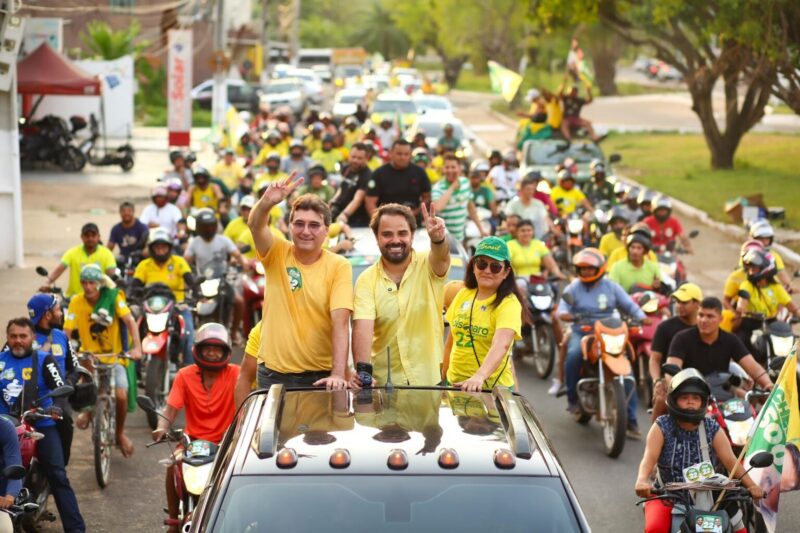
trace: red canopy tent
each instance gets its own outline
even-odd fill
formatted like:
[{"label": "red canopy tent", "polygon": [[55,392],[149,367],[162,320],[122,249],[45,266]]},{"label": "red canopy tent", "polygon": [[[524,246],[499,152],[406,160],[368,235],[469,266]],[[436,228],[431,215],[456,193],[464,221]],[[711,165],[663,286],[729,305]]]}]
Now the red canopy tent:
[{"label": "red canopy tent", "polygon": [[23,115],[28,116],[31,106],[32,95],[64,95],[99,96],[101,92],[101,84],[100,80],[87,74],[75,66],[66,58],[51,48],[47,42],[43,42],[40,46],[17,64],[17,77],[18,93],[23,96]]}]

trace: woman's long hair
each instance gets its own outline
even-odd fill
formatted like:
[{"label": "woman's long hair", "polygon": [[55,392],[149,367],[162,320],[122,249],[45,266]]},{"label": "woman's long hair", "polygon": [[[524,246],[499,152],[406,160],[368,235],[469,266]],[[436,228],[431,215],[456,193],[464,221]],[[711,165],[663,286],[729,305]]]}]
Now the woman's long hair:
[{"label": "woman's long hair", "polygon": [[[496,307],[510,294],[515,296],[521,304],[522,310],[522,321],[527,324],[532,324],[532,317],[526,299],[520,292],[516,283],[516,277],[509,261],[504,261],[504,264],[509,273],[497,288],[495,300],[491,303],[491,307]],[[478,289],[477,279],[474,273],[474,264],[477,256],[473,256],[467,265],[464,282],[467,289]]]}]

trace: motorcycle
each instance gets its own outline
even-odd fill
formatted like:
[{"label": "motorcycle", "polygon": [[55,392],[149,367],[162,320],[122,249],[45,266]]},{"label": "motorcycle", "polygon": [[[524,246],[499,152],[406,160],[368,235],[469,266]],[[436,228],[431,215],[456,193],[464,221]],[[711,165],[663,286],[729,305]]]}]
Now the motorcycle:
[{"label": "motorcycle", "polygon": [[105,150],[103,156],[96,155],[94,151],[100,136],[98,122],[94,114],[90,114],[90,137],[86,139],[80,144],[79,149],[86,158],[88,162],[95,166],[110,166],[119,165],[123,171],[128,172],[134,167],[134,150],[130,144],[125,144],[116,148],[114,151]]},{"label": "motorcycle", "polygon": [[586,223],[579,212],[576,211],[557,222],[561,229],[561,237],[557,246],[553,251],[555,259],[562,269],[569,270],[572,266],[572,257],[585,247],[587,227]]},{"label": "motorcycle", "polygon": [[243,313],[243,330],[246,337],[252,328],[261,320],[265,285],[265,273],[263,265],[259,260],[251,260],[248,268],[243,275],[242,279],[243,283],[244,315]]},{"label": "motorcycle", "polygon": [[[172,466],[174,473],[173,479],[178,500],[178,519],[165,518],[164,524],[168,526],[175,526],[184,527],[191,519],[191,515],[210,478],[214,460],[218,447],[215,443],[203,440],[192,440],[181,430],[172,429],[171,424],[165,439],[147,444],[146,448],[165,442],[169,444],[173,442],[179,444],[180,449],[175,449],[170,445],[170,453],[169,457],[159,462],[168,467]],[[165,419],[161,414],[157,412],[153,401],[148,396],[138,396],[137,401],[138,406],[146,412]]]},{"label": "motorcycle", "polygon": [[[595,415],[603,428],[603,441],[605,453],[611,457],[618,457],[624,448],[627,429],[627,396],[624,383],[631,379],[631,360],[635,361],[635,355],[629,340],[630,333],[639,329],[633,325],[630,329],[626,323],[614,315],[596,319],[589,315],[576,314],[574,318],[581,326],[582,332],[593,332],[583,337],[581,345],[583,357],[581,372],[582,377],[577,385],[579,411],[576,415],[576,421],[581,424],[586,424]],[[573,298],[568,293],[562,297],[569,305],[573,305]]]},{"label": "motorcycle", "polygon": [[28,125],[25,118],[20,119],[20,157],[22,165],[30,165],[37,162],[49,162],[61,167],[66,172],[76,172],[82,170],[87,162],[86,155],[77,147],[73,146],[71,142],[76,132],[86,127],[86,122],[82,117],[76,116],[70,117],[71,128],[65,120],[55,115],[48,115]]},{"label": "motorcycle", "polygon": [[761,403],[769,396],[769,392],[757,389],[746,392],[744,399],[738,397],[730,390],[741,385],[742,379],[735,374],[724,372],[716,372],[706,376],[706,380],[711,388],[712,394],[709,401],[708,416],[715,418],[728,437],[735,455],[738,455],[747,443],[747,438],[755,421],[757,414],[754,404]]},{"label": "motorcycle", "polygon": [[638,390],[642,403],[649,407],[652,403],[653,397],[653,382],[650,376],[649,366],[651,347],[657,327],[665,319],[664,310],[668,308],[670,303],[669,297],[647,290],[633,293],[632,298],[642,310],[650,319],[650,323],[641,325],[636,331],[631,333],[630,339],[636,359],[636,363],[633,368]]},{"label": "motorcycle", "polygon": [[[676,247],[674,242],[669,245],[662,246],[655,250],[658,260],[661,276],[661,284],[660,289],[661,293],[669,296],[681,285],[687,281],[687,273],[684,263],[679,259],[679,255],[687,253],[682,248]],[[696,238],[699,234],[699,230],[692,230],[689,234],[690,239]],[[670,311],[674,313],[674,302],[672,302]]]},{"label": "motorcycle", "polygon": [[57,420],[61,419],[61,410],[56,407],[45,408],[37,407],[46,399],[66,398],[74,392],[73,386],[66,385],[57,388],[34,401],[29,409],[21,414],[19,420],[14,420],[19,441],[23,465],[26,469],[22,490],[17,501],[25,509],[27,505],[28,512],[23,513],[20,517],[20,525],[24,531],[37,531],[37,523],[43,521],[53,522],[56,518],[54,514],[46,509],[50,493],[50,489],[46,474],[36,456],[37,442],[45,436],[34,428],[35,421],[50,419]]},{"label": "motorcycle", "polygon": [[[22,504],[19,495],[14,504],[4,510],[0,510],[0,513],[4,512],[10,516],[4,524],[0,519],[0,529],[4,530],[3,526],[7,525],[9,518],[14,531],[20,531],[22,518],[25,514],[31,514],[38,510],[38,505],[30,502]],[[21,465],[7,465],[0,474],[0,477],[7,480],[19,480],[24,479],[27,470]],[[14,418],[2,415],[15,424],[19,423]],[[23,497],[26,492],[20,492]]]},{"label": "motorcycle", "polygon": [[[530,347],[536,373],[539,378],[544,379],[548,378],[553,369],[558,351],[558,345],[553,326],[552,312],[556,301],[556,294],[551,285],[547,280],[540,278],[532,278],[528,286],[528,296],[533,322],[531,326],[525,326],[530,339]],[[519,351],[515,353],[523,353]]]},{"label": "motorcycle", "polygon": [[[171,387],[173,370],[178,368],[182,342],[186,334],[186,330],[183,316],[178,311],[178,305],[172,292],[165,284],[157,283],[145,287],[143,301],[143,314],[138,321],[143,355],[145,394],[154,400],[159,409],[164,407]],[[148,423],[153,430],[157,425],[157,417],[148,413]]]},{"label": "motorcycle", "polygon": [[[699,481],[680,483],[670,483],[652,490],[653,496],[640,500],[635,504],[640,505],[648,501],[665,500],[674,502],[670,533],[698,532],[721,533],[733,533],[733,524],[726,508],[729,504],[739,504],[742,514],[742,521],[747,526],[749,531],[756,531],[750,526],[755,526],[761,521],[760,514],[756,512],[749,492],[741,485],[739,480],[732,480],[721,474],[714,474],[710,477]],[[725,490],[721,501],[710,510],[699,509],[688,491],[716,491]],[[750,467],[744,474],[748,473],[754,468],[765,468],[772,465],[774,458],[770,452],[760,452],[751,458]]]},{"label": "motorcycle", "polygon": [[[751,317],[761,321],[761,328],[753,331],[751,337],[754,355],[758,361],[765,361],[771,379],[776,379],[786,358],[794,348],[796,338],[790,324],[797,323],[797,319],[791,318],[789,322],[777,319],[770,321],[763,314],[757,313]],[[750,300],[750,292],[741,289],[738,293],[738,297],[744,300]]]},{"label": "motorcycle", "polygon": [[233,304],[233,288],[239,273],[234,267],[230,267],[223,261],[214,261],[211,265],[207,266],[203,273],[203,277],[199,278],[199,290],[200,294],[194,310],[198,327],[210,322],[215,322],[224,324],[228,323]]}]

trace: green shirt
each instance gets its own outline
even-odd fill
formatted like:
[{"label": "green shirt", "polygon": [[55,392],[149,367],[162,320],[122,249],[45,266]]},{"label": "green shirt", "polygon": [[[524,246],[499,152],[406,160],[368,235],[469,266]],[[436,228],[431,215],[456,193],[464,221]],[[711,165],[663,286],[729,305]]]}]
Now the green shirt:
[{"label": "green shirt", "polygon": [[649,286],[653,285],[654,280],[660,280],[660,272],[659,265],[651,261],[645,260],[641,267],[637,268],[627,258],[615,263],[612,267],[609,273],[609,278],[621,285],[624,290],[628,292],[637,285]]},{"label": "green shirt", "polygon": [[[448,203],[444,209],[435,213],[444,220],[447,230],[459,240],[464,240],[465,228],[468,211],[467,207],[472,198],[472,192],[470,183],[468,179],[462,176],[458,178],[459,182],[459,189],[453,192]],[[433,185],[432,190],[432,200],[436,201],[443,196],[451,185],[446,179],[442,179]]]},{"label": "green shirt", "polygon": [[489,209],[490,204],[494,199],[494,195],[491,189],[485,185],[481,185],[477,190],[472,190],[472,200],[476,207],[484,208]]}]

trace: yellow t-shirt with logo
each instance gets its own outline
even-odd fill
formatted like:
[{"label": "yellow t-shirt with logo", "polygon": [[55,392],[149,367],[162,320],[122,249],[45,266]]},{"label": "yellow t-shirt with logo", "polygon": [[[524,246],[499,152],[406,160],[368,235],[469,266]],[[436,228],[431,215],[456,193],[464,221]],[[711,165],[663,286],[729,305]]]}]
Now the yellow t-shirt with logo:
[{"label": "yellow t-shirt with logo", "polygon": [[310,134],[303,139],[303,143],[306,148],[306,153],[311,154],[318,150],[321,150],[322,144],[322,138],[315,138]]},{"label": "yellow t-shirt with logo", "polygon": [[[623,246],[616,249],[608,256],[607,261],[607,271],[616,263],[622,260],[627,259],[627,249]],[[658,262],[658,258],[656,254],[651,250],[647,255],[645,260],[648,261]]]},{"label": "yellow t-shirt with logo", "polygon": [[742,268],[736,268],[727,278],[724,287],[723,295],[734,300],[738,299],[738,292],[742,283],[747,280],[747,276]]},{"label": "yellow t-shirt with logo", "polygon": [[755,287],[749,280],[745,280],[741,284],[739,289],[748,291],[750,295],[747,307],[746,315],[759,313],[768,318],[775,318],[781,306],[785,306],[792,301],[791,297],[781,284],[775,282],[771,283],[765,287]]},{"label": "yellow t-shirt with logo", "polygon": [[[120,290],[115,301],[115,317],[111,325],[99,333],[93,333],[90,328],[92,324],[91,317],[94,307],[86,299],[84,294],[75,295],[70,302],[64,324],[64,330],[77,330],[80,340],[80,349],[95,354],[118,354],[123,352],[120,330],[120,323],[123,318],[131,313],[124,296]],[[121,359],[120,364],[126,364]]]},{"label": "yellow t-shirt with logo", "polygon": [[611,253],[620,248],[624,248],[624,242],[613,232],[609,232],[602,236],[599,245],[599,249],[604,256],[609,257]]},{"label": "yellow t-shirt with logo", "polygon": [[212,172],[213,176],[219,179],[231,190],[238,188],[240,182],[245,174],[244,168],[238,163],[234,161],[231,165],[227,165],[223,160],[214,167]]},{"label": "yellow t-shirt with logo", "polygon": [[344,158],[342,152],[336,149],[332,149],[327,152],[321,149],[312,152],[311,157],[314,162],[322,166],[329,173],[335,172],[337,163],[341,162]]},{"label": "yellow t-shirt with logo", "polygon": [[139,280],[146,286],[156,283],[162,283],[168,286],[172,290],[177,302],[183,302],[185,295],[185,287],[184,274],[192,272],[188,263],[183,257],[175,255],[171,255],[167,261],[160,265],[151,258],[144,259],[137,267],[134,273],[134,278]]},{"label": "yellow t-shirt with logo", "polygon": [[309,371],[330,371],[332,366],[332,332],[331,311],[338,309],[353,310],[352,267],[347,259],[325,250],[317,261],[310,265],[301,264],[294,256],[294,245],[286,240],[275,239],[266,256],[256,255],[264,266],[266,279],[262,333],[259,360],[272,370],[283,373],[297,373]]},{"label": "yellow t-shirt with logo", "polygon": [[[522,309],[520,302],[514,295],[509,295],[496,307],[490,305],[494,302],[495,294],[484,300],[476,300],[477,289],[463,288],[455,297],[447,311],[446,318],[450,325],[453,342],[447,375],[448,382],[452,384],[462,382],[473,376],[479,368],[475,353],[481,364],[489,352],[495,332],[499,329],[512,329],[516,340],[521,339]],[[512,346],[497,369],[484,384],[488,387],[498,385],[506,387],[514,387],[514,382],[510,359]],[[470,321],[470,310],[472,310],[472,320]],[[472,340],[469,333],[472,329]],[[472,341],[474,340],[474,353]]]},{"label": "yellow t-shirt with logo", "polygon": [[515,239],[507,243],[512,267],[516,276],[537,276],[541,275],[541,263],[543,258],[551,253],[544,243],[537,239],[533,239],[529,245],[524,247]]},{"label": "yellow t-shirt with logo", "polygon": [[191,207],[200,209],[208,207],[212,209],[216,212],[219,206],[219,200],[216,195],[213,185],[209,184],[207,188],[203,190],[196,186],[192,187],[191,203]]},{"label": "yellow t-shirt with logo", "polygon": [[356,280],[354,320],[375,320],[372,350],[373,375],[380,385],[386,384],[387,368],[387,348],[391,349],[392,379],[393,384],[420,386],[435,386],[441,381],[440,364],[442,360],[444,328],[441,312],[447,275],[437,276],[430,265],[429,252],[412,252],[412,259],[398,288],[386,273],[380,260],[366,269]]},{"label": "yellow t-shirt with logo", "polygon": [[563,216],[573,213],[577,208],[586,198],[585,194],[575,185],[572,189],[566,190],[559,186],[557,186],[552,189],[550,194],[553,202],[556,206],[560,215]]},{"label": "yellow t-shirt with logo", "polygon": [[80,282],[80,272],[83,266],[90,264],[97,264],[105,274],[107,270],[117,267],[115,258],[113,254],[109,249],[102,245],[98,245],[95,251],[91,254],[87,254],[82,244],[67,250],[62,256],[61,261],[69,270],[69,281],[65,296],[69,297],[83,292]]}]

